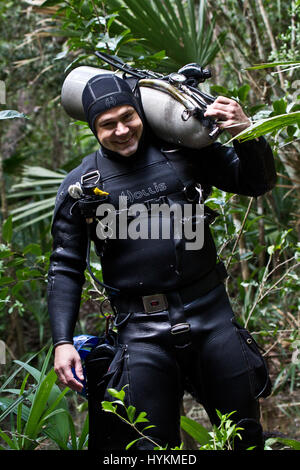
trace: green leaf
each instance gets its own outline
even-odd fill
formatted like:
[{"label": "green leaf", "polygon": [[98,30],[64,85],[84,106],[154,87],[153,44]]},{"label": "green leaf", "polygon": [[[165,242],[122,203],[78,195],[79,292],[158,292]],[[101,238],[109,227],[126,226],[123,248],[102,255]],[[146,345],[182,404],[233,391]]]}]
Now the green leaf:
[{"label": "green leaf", "polygon": [[227,144],[236,139],[242,142],[249,140],[254,139],[267,134],[277,132],[283,129],[288,126],[296,124],[300,125],[300,111],[280,115],[265,119],[259,120],[227,142]]},{"label": "green leaf", "polygon": [[[272,103],[275,114],[278,115],[286,113],[286,111],[287,103],[285,99],[281,98],[280,100],[276,100]],[[272,114],[271,115],[272,117]]]},{"label": "green leaf", "polygon": [[143,438],[141,437],[132,441],[126,446],[125,450],[127,450],[133,445],[137,442]]},{"label": "green leaf", "polygon": [[300,66],[300,61],[285,61],[281,62],[274,62],[270,63],[254,64],[254,65],[250,67],[246,67],[246,70],[255,70],[267,68],[270,68],[278,66],[284,66],[291,65]]},{"label": "green leaf", "polygon": [[245,102],[247,98],[248,94],[250,90],[251,89],[249,84],[246,84],[239,88],[238,93],[238,98],[243,102]]},{"label": "green leaf", "polygon": [[199,443],[202,445],[206,444],[210,441],[210,437],[209,433],[202,425],[191,419],[185,416],[181,416],[181,420],[180,422],[181,428],[197,441]]},{"label": "green leaf", "polygon": [[0,436],[6,443],[12,449],[17,450],[17,446],[16,445],[13,441],[13,440],[9,438],[9,437],[5,432],[0,429]]},{"label": "green leaf", "polygon": [[[11,413],[15,410],[20,403],[25,400],[25,398],[37,388],[37,384],[34,388],[29,391],[23,393],[18,399],[13,401],[7,407],[6,406],[4,411],[0,416],[0,422],[4,419]],[[1,402],[4,403],[3,399],[1,399]]]},{"label": "green leaf", "polygon": [[230,91],[226,88],[222,86],[217,85],[213,85],[210,87],[210,91],[213,93],[224,96],[231,96],[231,95]]},{"label": "green leaf", "polygon": [[278,438],[278,442],[280,442],[286,445],[295,450],[300,450],[300,442],[296,440],[284,438]]},{"label": "green leaf", "polygon": [[84,424],[82,428],[78,443],[78,450],[82,450],[85,445],[86,445],[89,433],[89,416],[87,413],[86,418]]},{"label": "green leaf", "polygon": [[101,402],[102,408],[103,410],[109,412],[113,412],[113,413],[115,412],[117,407],[115,405],[114,406],[112,402],[108,401],[103,401]]},{"label": "green leaf", "polygon": [[2,235],[3,239],[6,243],[10,243],[12,239],[13,231],[12,215],[8,217],[8,218],[4,223],[2,227]]},{"label": "green leaf", "polygon": [[129,407],[128,405],[127,411],[127,415],[130,422],[133,423],[136,410],[136,408],[134,406],[130,405]]},{"label": "green leaf", "polygon": [[2,277],[4,278],[0,278],[0,286],[7,284],[11,284],[9,283],[14,282],[14,278],[10,277]]},{"label": "green leaf", "polygon": [[58,5],[58,4],[63,3],[61,0],[47,0],[43,3],[42,3],[41,7],[46,7]]},{"label": "green leaf", "polygon": [[[25,365],[28,366],[30,361],[32,360],[46,348],[44,347],[39,351],[37,352],[32,356],[24,363],[24,362],[19,361],[19,364],[21,364],[21,367],[19,368],[10,375],[5,382],[1,385],[0,390],[1,393],[6,387],[20,371],[24,368],[25,368]],[[38,369],[31,368],[33,369],[39,373],[40,372],[36,370]],[[13,361],[16,362],[17,364],[17,361]]]},{"label": "green leaf", "polygon": [[[20,436],[22,433],[22,414],[23,402],[22,402],[18,405],[17,414],[17,431]],[[21,386],[20,392],[20,396],[22,396],[24,392],[25,388],[29,375],[30,374],[27,374],[24,379]],[[22,447],[22,439],[23,438],[19,437],[19,446]]]},{"label": "green leaf", "polygon": [[6,250],[0,251],[0,259],[7,258],[11,257],[10,256],[14,254],[14,252],[4,249]]},{"label": "green leaf", "polygon": [[115,390],[117,389],[110,388],[107,390],[109,394],[118,399],[122,401],[120,402],[124,402],[125,395],[125,391],[123,390],[124,386],[120,391]]},{"label": "green leaf", "polygon": [[23,251],[24,256],[25,255],[29,253],[35,254],[36,256],[40,256],[42,255],[42,251],[40,245],[39,245],[35,243],[30,243],[32,244],[27,245]]},{"label": "green leaf", "polygon": [[140,412],[136,420],[135,419],[135,423],[142,422],[149,422],[149,421],[146,417],[147,413],[143,411],[144,412]]},{"label": "green leaf", "polygon": [[[29,417],[24,430],[24,434],[31,439],[36,439],[42,425],[41,417],[44,411],[48,401],[51,390],[57,379],[54,369],[51,369],[47,375],[42,381],[39,385],[32,404]],[[30,441],[25,442],[25,448],[30,448],[32,445]]]},{"label": "green leaf", "polygon": [[143,432],[148,429],[156,427],[155,425],[150,425],[145,427],[142,429],[142,433]]}]

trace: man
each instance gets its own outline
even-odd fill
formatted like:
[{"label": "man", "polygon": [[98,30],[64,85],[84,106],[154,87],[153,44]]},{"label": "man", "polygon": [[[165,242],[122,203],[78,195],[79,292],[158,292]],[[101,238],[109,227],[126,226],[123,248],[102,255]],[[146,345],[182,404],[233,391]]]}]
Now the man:
[{"label": "man", "polygon": [[[217,410],[226,413],[234,411],[233,419],[244,429],[242,441],[236,443],[236,448],[245,449],[252,445],[263,450],[262,430],[259,420],[259,397],[269,395],[269,379],[264,362],[251,336],[236,322],[223,285],[224,269],[217,261],[216,251],[209,227],[210,213],[205,210],[204,241],[202,249],[188,250],[184,237],[177,240],[174,234],[167,239],[151,238],[133,240],[125,237],[101,239],[97,235],[97,219],[92,224],[92,237],[101,260],[103,277],[115,312],[121,353],[113,361],[108,386],[119,390],[127,384],[126,401],[140,411],[145,411],[152,427],[146,433],[156,442],[170,448],[180,444],[179,422],[179,410],[184,390],[189,391],[205,408],[212,423],[218,423]],[[217,143],[199,150],[173,148],[153,136],[146,123],[139,100],[135,97],[126,81],[115,76],[105,74],[90,79],[83,92],[83,105],[89,126],[100,143],[99,151],[85,158],[82,164],[67,176],[58,193],[52,229],[54,244],[49,273],[49,310],[55,348],[55,370],[61,382],[77,391],[82,389],[83,376],[80,358],[73,345],[73,333],[78,314],[86,260],[87,233],[85,220],[67,190],[97,166],[100,173],[99,188],[108,194],[107,199],[117,210],[122,195],[129,203],[140,202],[150,207],[154,204],[191,204],[195,213],[201,194],[204,200],[214,186],[228,192],[250,196],[258,196],[274,188],[276,177],[272,152],[263,138],[244,143],[234,142],[234,147],[224,147]],[[89,396],[90,426],[89,449],[124,449],[128,442],[138,437],[128,426],[109,413],[102,412],[100,402],[103,397],[97,397],[97,382],[102,378],[88,377],[92,391]],[[207,108],[205,116],[217,119],[220,126],[234,136],[249,126],[250,122],[240,106],[233,100],[220,96]],[[142,450],[154,447],[148,439],[140,439],[135,448]]]}]

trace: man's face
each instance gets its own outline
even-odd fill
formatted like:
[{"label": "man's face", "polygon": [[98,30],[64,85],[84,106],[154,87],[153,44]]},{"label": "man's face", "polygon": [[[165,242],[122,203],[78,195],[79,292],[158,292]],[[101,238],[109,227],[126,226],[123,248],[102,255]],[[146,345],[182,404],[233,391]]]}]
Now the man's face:
[{"label": "man's face", "polygon": [[141,138],[143,130],[143,124],[136,110],[131,105],[123,105],[111,109],[103,113],[96,118],[95,125],[97,136],[101,144],[107,149],[126,157],[133,155],[137,150],[140,138]]}]

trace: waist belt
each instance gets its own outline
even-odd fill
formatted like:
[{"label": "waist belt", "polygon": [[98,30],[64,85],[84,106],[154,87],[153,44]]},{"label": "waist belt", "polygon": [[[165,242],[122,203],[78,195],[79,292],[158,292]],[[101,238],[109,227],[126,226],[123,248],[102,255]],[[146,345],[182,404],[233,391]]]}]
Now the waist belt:
[{"label": "waist belt", "polygon": [[126,295],[113,297],[113,306],[116,314],[122,313],[137,312],[154,313],[167,310],[168,306],[168,297],[175,292],[178,294],[183,304],[186,304],[207,293],[223,281],[228,275],[224,264],[221,262],[216,265],[214,269],[198,280],[182,288],[179,288],[174,291],[169,291],[162,293],[152,294],[144,296],[136,296]]},{"label": "waist belt", "polygon": [[171,327],[171,334],[176,338],[175,343],[176,347],[182,348],[190,344],[188,337],[190,326],[186,321],[183,305],[192,301],[207,293],[219,285],[228,275],[225,267],[223,263],[218,263],[212,271],[200,279],[185,287],[163,293],[154,294],[143,296],[116,296],[113,300],[113,306],[117,316],[115,325],[119,326],[124,323],[130,316],[133,312],[144,312],[147,314],[156,313],[164,311],[168,311]]}]

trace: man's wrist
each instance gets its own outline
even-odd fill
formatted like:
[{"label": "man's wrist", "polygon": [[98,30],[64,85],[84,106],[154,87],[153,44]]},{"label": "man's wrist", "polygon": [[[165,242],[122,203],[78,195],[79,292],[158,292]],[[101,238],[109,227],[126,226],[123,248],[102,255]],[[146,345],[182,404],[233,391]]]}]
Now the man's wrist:
[{"label": "man's wrist", "polygon": [[72,341],[62,340],[63,341],[59,341],[55,343],[54,343],[53,347],[55,348],[59,346],[68,344],[73,345],[73,342]]}]

